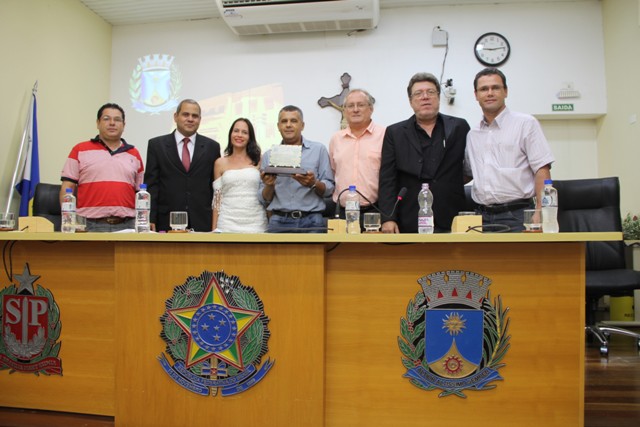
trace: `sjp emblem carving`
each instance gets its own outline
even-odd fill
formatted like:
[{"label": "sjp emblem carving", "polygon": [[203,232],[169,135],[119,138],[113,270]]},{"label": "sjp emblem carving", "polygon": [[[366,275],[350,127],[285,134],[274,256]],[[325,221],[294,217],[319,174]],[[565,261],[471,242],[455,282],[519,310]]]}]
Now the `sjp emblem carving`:
[{"label": "sjp emblem carving", "polygon": [[25,264],[22,274],[14,275],[19,283],[19,287],[12,285],[0,290],[0,314],[2,329],[0,341],[0,370],[10,369],[18,372],[49,375],[62,375],[61,359],[57,357],[62,344],[58,341],[61,331],[60,312],[51,292],[39,285],[34,286],[34,282],[38,280],[40,276],[32,275],[28,264]]},{"label": "sjp emblem carving", "polygon": [[403,356],[402,361],[407,370],[405,376],[416,386],[426,390],[441,389],[440,397],[454,394],[465,398],[464,389],[485,390],[496,388],[491,382],[502,379],[497,370],[504,366],[502,361],[510,346],[509,342],[507,308],[503,308],[500,296],[495,299],[493,305],[488,289],[492,280],[473,272],[457,271],[445,271],[430,274],[419,279],[422,289],[408,305],[405,318],[401,318],[401,336],[397,339]]},{"label": "sjp emblem carving", "polygon": [[197,394],[216,396],[220,387],[223,397],[243,392],[263,379],[275,362],[268,360],[261,366],[261,359],[268,351],[268,341],[270,334],[268,327],[269,318],[264,314],[262,302],[253,288],[243,285],[237,276],[228,276],[223,272],[212,273],[205,271],[198,277],[189,277],[184,284],[174,288],[173,296],[166,301],[166,311],[161,317],[162,331],[160,335],[166,343],[166,351],[175,362],[172,366],[163,352],[158,358],[165,372],[179,385]]}]

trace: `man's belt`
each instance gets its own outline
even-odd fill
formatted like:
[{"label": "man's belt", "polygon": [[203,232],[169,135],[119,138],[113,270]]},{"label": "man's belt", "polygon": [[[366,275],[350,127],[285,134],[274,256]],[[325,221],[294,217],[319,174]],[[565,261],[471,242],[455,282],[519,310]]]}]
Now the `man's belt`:
[{"label": "man's belt", "polygon": [[98,218],[87,218],[88,221],[101,222],[108,223],[106,224],[115,225],[120,224],[133,219],[133,217],[126,217],[108,216],[110,217]]},{"label": "man's belt", "polygon": [[479,209],[484,212],[493,214],[497,214],[516,210],[526,208],[532,206],[532,199],[521,199],[510,202],[502,204],[488,205],[479,205]]},{"label": "man's belt", "polygon": [[323,212],[306,212],[298,210],[287,212],[288,211],[272,210],[272,214],[284,217],[289,217],[293,219],[299,219],[306,216],[314,214],[320,214]]}]

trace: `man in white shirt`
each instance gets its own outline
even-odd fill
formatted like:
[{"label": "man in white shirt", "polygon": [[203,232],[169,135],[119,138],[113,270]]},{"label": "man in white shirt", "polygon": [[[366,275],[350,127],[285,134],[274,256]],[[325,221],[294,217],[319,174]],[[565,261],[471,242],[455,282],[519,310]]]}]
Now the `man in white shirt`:
[{"label": "man in white shirt", "polygon": [[483,225],[496,224],[508,226],[513,232],[524,230],[523,221],[524,209],[534,207],[533,197],[536,196],[535,208],[540,208],[540,194],[544,186],[544,179],[551,179],[550,170],[554,157],[538,121],[531,115],[509,111],[505,103],[508,93],[506,78],[502,72],[495,68],[486,68],[478,73],[474,80],[474,93],[484,114],[480,124],[468,133],[465,154],[465,175],[473,179],[472,196],[483,216]]}]

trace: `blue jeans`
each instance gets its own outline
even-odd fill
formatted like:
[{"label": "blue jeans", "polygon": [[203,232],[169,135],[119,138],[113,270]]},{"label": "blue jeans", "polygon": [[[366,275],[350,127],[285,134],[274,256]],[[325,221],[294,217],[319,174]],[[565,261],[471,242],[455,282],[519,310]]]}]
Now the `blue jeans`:
[{"label": "blue jeans", "polygon": [[283,216],[274,214],[270,217],[268,225],[267,232],[272,233],[327,233],[326,225],[321,213],[313,213],[296,219],[289,216]]},{"label": "blue jeans", "polygon": [[110,224],[101,221],[97,221],[87,218],[86,221],[86,228],[87,232],[112,232],[119,231],[127,229],[134,229],[135,225],[135,220],[132,218],[123,222],[119,224]]},{"label": "blue jeans", "polygon": [[[524,218],[524,208],[494,214],[484,211],[480,211],[477,213],[482,214],[483,226],[494,224],[504,225],[510,227],[509,232],[522,232],[525,228],[523,224]],[[489,228],[485,229],[483,228],[483,231],[502,231],[500,230],[492,230]]]}]

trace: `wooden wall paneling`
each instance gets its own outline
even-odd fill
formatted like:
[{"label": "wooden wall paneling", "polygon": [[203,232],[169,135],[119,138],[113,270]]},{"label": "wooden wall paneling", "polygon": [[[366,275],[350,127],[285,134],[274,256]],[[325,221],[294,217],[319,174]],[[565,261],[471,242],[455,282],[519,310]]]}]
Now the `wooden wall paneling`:
[{"label": "wooden wall paneling", "polygon": [[[63,378],[0,372],[0,402],[6,406],[115,416],[117,426],[212,426],[281,425],[342,427],[416,425],[430,424],[548,426],[583,425],[584,391],[584,243],[572,242],[409,242],[393,245],[363,241],[343,242],[325,254],[325,243],[237,242],[88,241],[47,243],[25,238],[12,249],[14,274],[21,273],[25,260],[30,263],[32,274],[43,276],[36,282],[52,291],[61,310]],[[455,269],[474,271],[492,279],[491,295],[501,295],[510,312],[511,346],[495,389],[481,392],[467,391],[468,398],[437,398],[438,391],[424,392],[406,380],[397,341],[407,304],[421,289],[416,280],[430,272]],[[187,276],[200,274],[204,270],[222,270],[256,289],[270,318],[269,357],[276,363],[262,382],[246,392],[230,397],[201,397],[175,384],[162,370],[157,360],[165,346],[159,335],[165,301]]]},{"label": "wooden wall paneling", "polygon": [[[518,426],[583,426],[584,376],[584,251],[582,243],[472,244],[351,245],[343,244],[327,256],[327,288],[326,427],[457,425]],[[403,376],[405,372],[397,342],[400,335],[400,318],[406,316],[406,307],[421,289],[416,279],[433,272],[458,269],[482,274],[492,280],[491,297],[501,296],[504,305],[509,307],[511,346],[503,362],[507,365],[498,371],[505,380],[494,382],[496,389],[486,391],[466,391],[467,399],[452,396],[438,398],[439,390],[424,391],[414,386]]]},{"label": "wooden wall paneling", "polygon": [[[116,249],[117,326],[116,426],[158,427],[167,426],[175,427],[201,425],[228,427],[254,425],[279,427],[287,425],[319,427],[324,425],[324,245],[172,243],[120,243]],[[249,390],[234,396],[199,396],[174,383],[161,368],[157,358],[166,348],[160,336],[161,326],[159,319],[165,309],[165,300],[171,297],[174,287],[183,284],[188,275],[198,276],[205,270],[214,272],[222,270],[229,275],[237,275],[244,285],[252,286],[261,298],[270,321],[269,351],[265,357],[275,361],[274,366],[262,381]]]},{"label": "wooden wall paneling", "polygon": [[[62,326],[60,339],[63,376],[46,376],[4,371],[0,371],[0,400],[3,406],[107,415],[114,415],[114,377],[115,373],[114,346],[114,267],[113,244],[108,242],[57,242],[21,241],[14,245],[12,253],[13,274],[22,274],[25,262],[29,263],[31,274],[42,276],[33,284],[49,289],[59,307]],[[8,286],[8,279],[4,278],[2,287]]]}]

